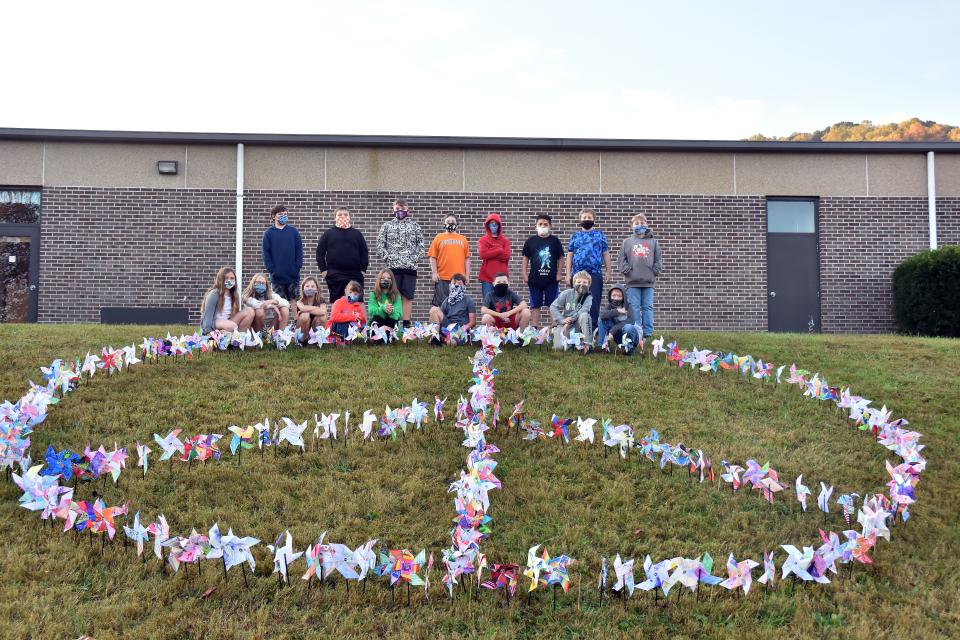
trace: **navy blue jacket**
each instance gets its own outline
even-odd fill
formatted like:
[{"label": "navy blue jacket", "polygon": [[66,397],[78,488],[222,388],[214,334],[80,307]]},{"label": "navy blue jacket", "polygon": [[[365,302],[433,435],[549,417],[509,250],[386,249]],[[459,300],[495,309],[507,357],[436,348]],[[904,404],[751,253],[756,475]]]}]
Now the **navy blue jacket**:
[{"label": "navy blue jacket", "polygon": [[274,282],[283,284],[298,283],[300,279],[300,272],[303,265],[303,250],[302,241],[299,231],[290,224],[281,229],[271,226],[264,232],[262,244],[262,254],[263,262],[267,270],[271,275]]}]

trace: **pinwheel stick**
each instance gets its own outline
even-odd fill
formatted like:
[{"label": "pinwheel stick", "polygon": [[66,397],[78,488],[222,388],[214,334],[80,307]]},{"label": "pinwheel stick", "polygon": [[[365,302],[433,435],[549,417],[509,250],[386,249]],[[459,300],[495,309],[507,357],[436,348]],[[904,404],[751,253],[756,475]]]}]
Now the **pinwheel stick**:
[{"label": "pinwheel stick", "polygon": [[247,587],[248,589],[248,583],[246,573],[246,562],[241,564],[245,590]]},{"label": "pinwheel stick", "polygon": [[222,561],[223,573],[225,582],[228,582],[227,568],[226,565],[226,557],[222,555]]}]

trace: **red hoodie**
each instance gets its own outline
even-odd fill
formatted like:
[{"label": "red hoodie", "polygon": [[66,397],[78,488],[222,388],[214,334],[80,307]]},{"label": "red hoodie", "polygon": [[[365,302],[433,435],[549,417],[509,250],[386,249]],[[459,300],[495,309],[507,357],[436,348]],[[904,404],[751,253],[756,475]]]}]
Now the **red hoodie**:
[{"label": "red hoodie", "polygon": [[352,323],[358,320],[362,324],[366,324],[366,319],[364,309],[361,302],[351,303],[345,295],[333,303],[327,326],[328,330],[334,323]]},{"label": "red hoodie", "polygon": [[[487,217],[484,224],[486,234],[478,240],[478,253],[482,261],[481,268],[479,274],[479,280],[483,282],[492,282],[496,274],[500,272],[508,273],[508,264],[511,253],[510,242],[504,233],[503,224],[499,215],[491,212]],[[488,229],[491,221],[499,223],[499,235],[495,238]]]}]

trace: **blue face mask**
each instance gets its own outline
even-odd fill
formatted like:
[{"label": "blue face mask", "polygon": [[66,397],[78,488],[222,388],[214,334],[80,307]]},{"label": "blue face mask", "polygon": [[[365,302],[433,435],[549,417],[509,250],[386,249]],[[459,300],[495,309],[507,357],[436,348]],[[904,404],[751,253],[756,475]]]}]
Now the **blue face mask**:
[{"label": "blue face mask", "polygon": [[349,302],[354,303],[358,302],[360,298],[360,296],[356,294],[352,293],[346,295]]},{"label": "blue face mask", "polygon": [[262,283],[256,283],[254,286],[254,290],[259,294],[264,294],[266,290],[266,284]]},{"label": "blue face mask", "polygon": [[278,223],[282,225],[286,225],[288,221],[288,215],[286,214],[282,214],[278,216]]},{"label": "blue face mask", "polygon": [[499,232],[500,226],[499,224],[495,222],[491,222],[488,226],[489,229],[492,234],[496,234]]},{"label": "blue face mask", "polygon": [[643,235],[647,232],[648,228],[647,226],[643,225],[637,225],[633,227],[634,232],[639,235]]}]

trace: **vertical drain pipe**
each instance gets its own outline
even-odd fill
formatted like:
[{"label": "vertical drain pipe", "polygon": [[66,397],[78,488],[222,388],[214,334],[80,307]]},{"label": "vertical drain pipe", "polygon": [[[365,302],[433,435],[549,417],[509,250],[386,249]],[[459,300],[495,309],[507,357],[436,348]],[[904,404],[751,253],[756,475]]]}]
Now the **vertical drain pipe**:
[{"label": "vertical drain pipe", "polygon": [[243,210],[244,176],[244,143],[237,143],[236,176],[236,217],[235,226],[236,230],[235,239],[235,272],[238,288],[243,280],[242,270],[243,234]]},{"label": "vertical drain pipe", "polygon": [[937,232],[936,203],[935,168],[935,154],[932,150],[927,152],[927,173],[929,236],[930,249],[937,249],[938,245]]}]

